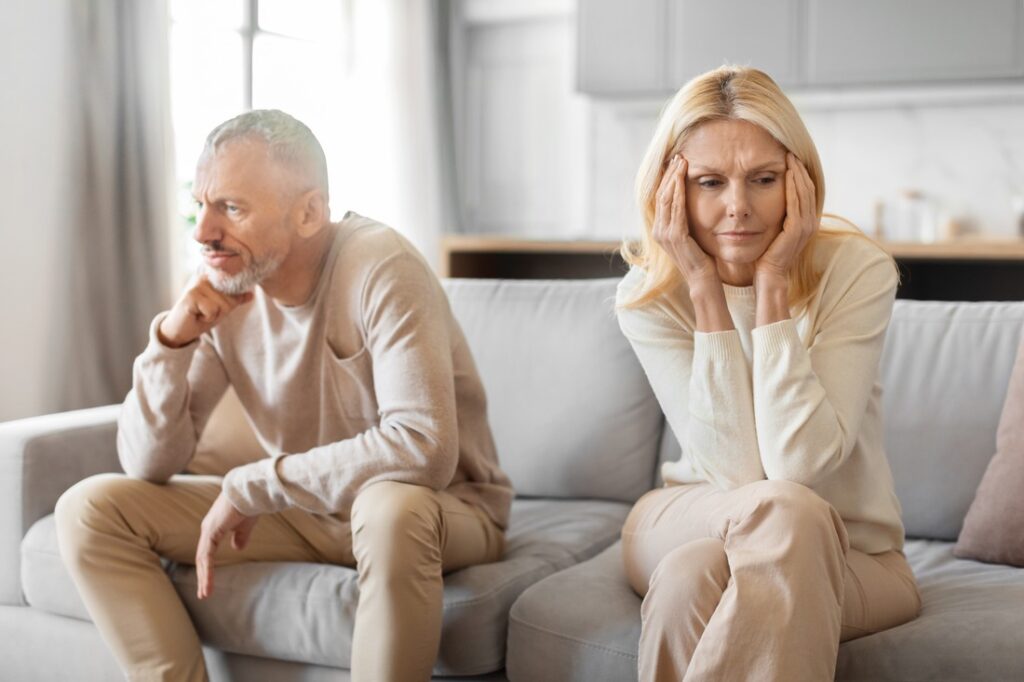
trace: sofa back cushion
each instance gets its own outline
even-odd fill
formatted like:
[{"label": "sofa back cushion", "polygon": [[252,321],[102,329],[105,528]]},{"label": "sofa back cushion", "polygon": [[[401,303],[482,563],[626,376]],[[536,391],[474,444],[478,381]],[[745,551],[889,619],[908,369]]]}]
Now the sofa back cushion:
[{"label": "sofa back cushion", "polygon": [[662,416],[645,375],[617,324],[613,310],[617,279],[571,281],[447,280],[444,284],[455,315],[466,336],[487,393],[490,420],[502,468],[509,474],[518,495],[563,498],[584,497],[632,502],[653,486]]},{"label": "sofa back cushion", "polygon": [[895,305],[881,364],[886,445],[908,537],[955,540],[984,471],[996,448],[996,430],[1024,323],[1024,302],[998,303],[933,302],[898,300]]}]

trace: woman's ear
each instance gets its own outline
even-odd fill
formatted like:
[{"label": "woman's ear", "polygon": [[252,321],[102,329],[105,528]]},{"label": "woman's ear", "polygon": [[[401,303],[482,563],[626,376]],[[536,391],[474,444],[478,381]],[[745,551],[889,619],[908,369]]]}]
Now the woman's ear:
[{"label": "woman's ear", "polygon": [[312,189],[302,194],[295,202],[295,212],[298,235],[304,238],[309,238],[317,234],[327,222],[327,204],[322,191],[318,189]]}]

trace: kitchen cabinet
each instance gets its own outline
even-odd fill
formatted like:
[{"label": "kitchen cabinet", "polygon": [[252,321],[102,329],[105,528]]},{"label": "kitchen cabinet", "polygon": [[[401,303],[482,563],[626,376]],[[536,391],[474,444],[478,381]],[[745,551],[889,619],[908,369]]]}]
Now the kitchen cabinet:
[{"label": "kitchen cabinet", "polygon": [[903,82],[944,81],[1024,76],[1024,4],[1019,0],[861,0],[855,3],[830,0],[808,0],[806,53],[807,83],[813,85],[883,84]]},{"label": "kitchen cabinet", "polygon": [[579,0],[577,11],[577,89],[583,92],[605,95],[637,95],[661,93],[667,80],[667,62],[665,58],[665,43],[669,33],[664,30],[667,7],[665,0],[631,0],[627,3],[616,0]]},{"label": "kitchen cabinet", "polygon": [[901,83],[953,83],[971,80],[1024,79],[1024,3],[1019,0],[780,0],[759,3],[749,0],[637,0],[579,0],[577,15],[577,83],[579,91],[596,96],[666,95],[694,76],[723,63],[749,64],[770,73],[785,89],[889,85]]},{"label": "kitchen cabinet", "polygon": [[800,24],[802,0],[775,0],[771,2],[752,2],[748,0],[719,0],[715,3],[704,0],[668,0],[667,35],[666,40],[670,79],[664,83],[668,90],[675,90],[674,84],[683,84],[695,76],[726,63],[750,64],[768,73],[783,87],[800,84]]}]

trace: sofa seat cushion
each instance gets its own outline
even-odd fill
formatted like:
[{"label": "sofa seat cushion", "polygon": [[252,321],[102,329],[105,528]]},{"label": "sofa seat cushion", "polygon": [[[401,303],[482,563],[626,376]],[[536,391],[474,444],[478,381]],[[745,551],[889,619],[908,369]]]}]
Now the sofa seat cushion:
[{"label": "sofa seat cushion", "polygon": [[[920,584],[923,602],[922,615],[914,622],[840,645],[837,680],[1024,680],[1024,660],[1020,646],[1024,623],[1024,570],[957,559],[952,555],[952,543],[933,541],[910,541],[905,551]],[[511,610],[506,667],[509,679],[533,681],[623,681],[636,679],[641,599],[629,588],[622,566],[620,543],[616,543],[594,558],[543,580],[527,589]]]},{"label": "sofa seat cushion", "polygon": [[[218,568],[214,596],[202,602],[196,599],[196,573],[191,566],[167,564],[168,571],[204,642],[227,652],[345,668],[349,667],[353,626],[358,593],[356,570],[347,567],[302,563],[258,562]],[[516,500],[513,504],[506,554],[501,562],[471,567],[446,576],[442,643],[435,675],[474,675],[499,670],[503,667],[509,608],[516,599],[531,583],[593,556],[617,539],[629,505],[602,500]],[[51,515],[34,524],[22,543],[23,584],[28,605],[52,613],[85,620],[90,619],[59,557],[54,520]]]}]

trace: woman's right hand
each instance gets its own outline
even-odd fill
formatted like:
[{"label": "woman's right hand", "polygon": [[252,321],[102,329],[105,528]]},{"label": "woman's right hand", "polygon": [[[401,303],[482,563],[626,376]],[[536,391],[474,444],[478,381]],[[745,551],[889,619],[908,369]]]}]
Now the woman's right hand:
[{"label": "woman's right hand", "polygon": [[653,240],[663,248],[689,285],[691,291],[703,285],[721,284],[714,259],[708,255],[692,237],[689,232],[686,207],[686,175],[688,163],[680,154],[675,154],[664,174],[656,197],[655,218],[652,233]]}]

